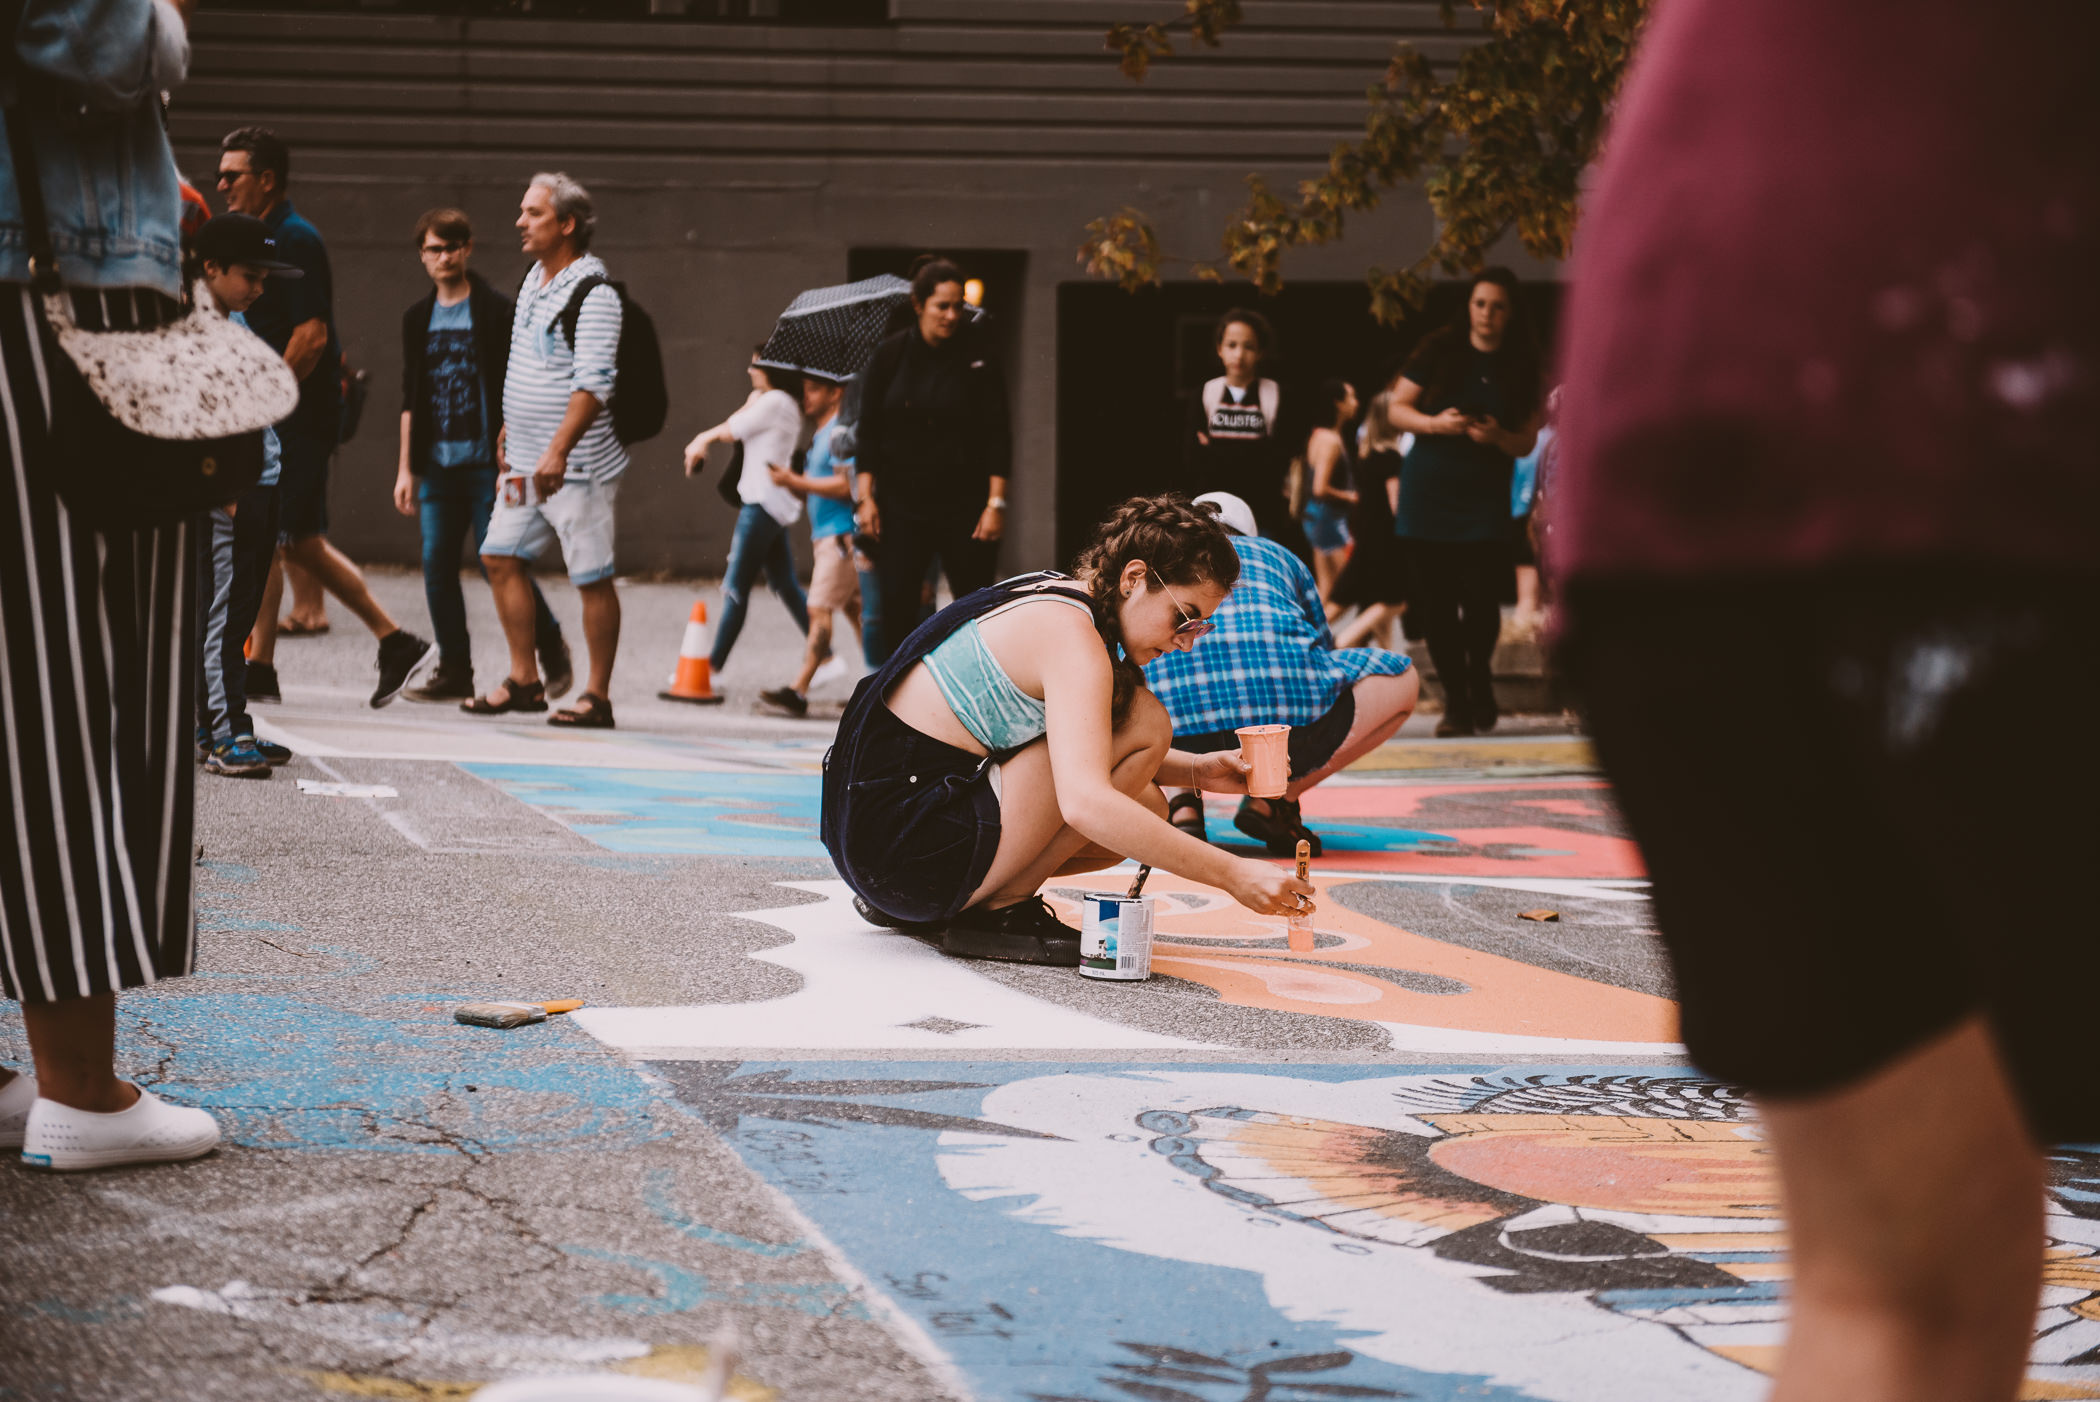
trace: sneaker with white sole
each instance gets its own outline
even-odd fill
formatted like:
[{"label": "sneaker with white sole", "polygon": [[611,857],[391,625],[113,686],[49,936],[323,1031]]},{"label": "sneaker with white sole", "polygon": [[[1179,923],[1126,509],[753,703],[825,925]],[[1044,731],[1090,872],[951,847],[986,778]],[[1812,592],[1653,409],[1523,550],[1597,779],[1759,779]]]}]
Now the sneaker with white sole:
[{"label": "sneaker with white sole", "polygon": [[4,1086],[0,1086],[0,1149],[18,1149],[23,1145],[28,1115],[37,1098],[37,1083],[33,1075],[23,1072],[18,1074]]},{"label": "sneaker with white sole", "polygon": [[841,656],[835,653],[817,668],[812,677],[811,686],[812,691],[833,681],[845,679],[849,675],[847,661]]},{"label": "sneaker with white sole", "polygon": [[82,1111],[42,1097],[36,1099],[27,1117],[21,1156],[26,1165],[62,1171],[187,1160],[207,1155],[219,1143],[220,1131],[214,1118],[203,1110],[172,1105],[141,1087],[137,1103],[123,1111],[108,1113]]}]

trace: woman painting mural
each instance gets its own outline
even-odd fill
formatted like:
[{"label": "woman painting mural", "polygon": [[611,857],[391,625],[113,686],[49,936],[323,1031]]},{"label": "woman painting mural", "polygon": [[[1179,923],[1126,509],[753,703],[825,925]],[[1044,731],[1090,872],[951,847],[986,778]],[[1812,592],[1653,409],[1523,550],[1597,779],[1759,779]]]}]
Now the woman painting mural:
[{"label": "woman painting mural", "polygon": [[1229,855],[1172,827],[1158,784],[1244,793],[1246,768],[1237,751],[1198,756],[1172,751],[1168,716],[1143,683],[1143,663],[1193,646],[1239,575],[1239,558],[1217,518],[1175,495],[1127,500],[1103,523],[1071,576],[1048,572],[1019,576],[963,597],[916,629],[880,670],[860,683],[825,765],[822,836],[863,917],[879,925],[943,934],[948,954],[1070,967],[1079,963],[1078,935],[1036,893],[1049,878],[1113,865],[1128,857],[1221,889],[1262,915],[1309,909],[1312,887],[1282,868]]}]

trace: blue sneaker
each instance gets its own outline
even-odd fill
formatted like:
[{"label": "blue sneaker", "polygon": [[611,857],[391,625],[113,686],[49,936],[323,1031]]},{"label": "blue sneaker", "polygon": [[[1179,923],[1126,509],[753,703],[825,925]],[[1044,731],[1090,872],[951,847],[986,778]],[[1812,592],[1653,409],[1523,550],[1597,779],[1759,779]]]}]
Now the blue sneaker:
[{"label": "blue sneaker", "polygon": [[204,765],[206,772],[232,777],[253,778],[269,778],[271,771],[269,762],[256,747],[253,736],[239,736],[214,743]]},{"label": "blue sneaker", "polygon": [[289,762],[295,756],[287,746],[250,736],[236,737],[253,745],[271,767],[277,767]]},{"label": "blue sneaker", "polygon": [[198,726],[194,734],[195,754],[196,761],[200,764],[204,763],[209,757],[212,747],[212,742],[209,729],[203,726]]}]

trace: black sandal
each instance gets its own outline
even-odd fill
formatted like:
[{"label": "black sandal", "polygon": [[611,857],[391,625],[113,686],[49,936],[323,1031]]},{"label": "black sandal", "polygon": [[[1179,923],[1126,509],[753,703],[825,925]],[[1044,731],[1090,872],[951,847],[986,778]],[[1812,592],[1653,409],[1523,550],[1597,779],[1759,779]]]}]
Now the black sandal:
[{"label": "black sandal", "polygon": [[1270,804],[1270,812],[1263,813],[1251,808],[1251,800],[1244,800],[1234,818],[1234,825],[1239,831],[1264,843],[1268,852],[1276,856],[1294,856],[1297,842],[1304,839],[1309,845],[1309,856],[1322,856],[1323,844],[1318,834],[1304,827],[1298,802],[1279,799],[1264,800]]},{"label": "black sandal", "polygon": [[495,716],[514,712],[527,713],[543,712],[547,710],[543,683],[536,681],[529,683],[519,683],[507,677],[489,697],[476,696],[460,702],[460,709],[469,714],[480,716]]},{"label": "black sandal", "polygon": [[[1200,794],[1193,792],[1181,792],[1168,801],[1168,821],[1177,828],[1200,841],[1208,841],[1204,805]],[[1180,815],[1186,812],[1193,812],[1193,820],[1185,821]]]},{"label": "black sandal", "polygon": [[614,728],[615,722],[609,699],[594,692],[586,691],[579,694],[576,704],[550,715],[548,722],[551,726],[566,728]]}]

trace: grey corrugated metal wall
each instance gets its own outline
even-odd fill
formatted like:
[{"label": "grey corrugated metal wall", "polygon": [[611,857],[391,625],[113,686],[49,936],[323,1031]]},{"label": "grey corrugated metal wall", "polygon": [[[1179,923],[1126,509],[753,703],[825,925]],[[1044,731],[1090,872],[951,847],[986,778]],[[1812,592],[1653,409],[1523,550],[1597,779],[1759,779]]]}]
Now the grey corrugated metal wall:
[{"label": "grey corrugated metal wall", "polygon": [[[426,287],[408,237],[417,214],[436,204],[460,204],[476,219],[479,270],[505,288],[524,270],[509,227],[525,177],[560,167],[591,186],[601,208],[597,249],[656,316],[665,339],[674,410],[666,434],[641,448],[620,502],[623,570],[718,571],[730,524],[716,497],[678,474],[679,445],[740,401],[747,350],[797,289],[842,279],[855,246],[1008,249],[1028,254],[1026,288],[1000,290],[1019,326],[1009,378],[1017,435],[1014,525],[1003,563],[1016,568],[1050,563],[1054,538],[1055,286],[1082,276],[1073,254],[1086,221],[1130,203],[1148,211],[1173,250],[1206,257],[1251,168],[1288,184],[1320,167],[1330,146],[1360,130],[1363,90],[1378,78],[1398,36],[1448,57],[1463,40],[1441,28],[1436,5],[1350,0],[1253,0],[1223,47],[1166,60],[1142,86],[1122,78],[1101,37],[1110,21],[1175,14],[1158,0],[892,0],[890,24],[864,27],[508,19],[204,10],[195,27],[193,80],[177,97],[172,126],[183,167],[207,187],[222,132],[249,122],[271,125],[294,146],[293,197],[327,237],[336,269],[338,322],[353,361],[371,371],[376,392],[363,430],[338,461],[331,503],[337,542],[362,559],[413,561],[417,534],[387,503],[396,453],[399,315]],[[1355,277],[1367,263],[1403,261],[1429,237],[1427,207],[1405,197],[1367,222],[1348,244],[1295,262],[1294,275]]]}]

